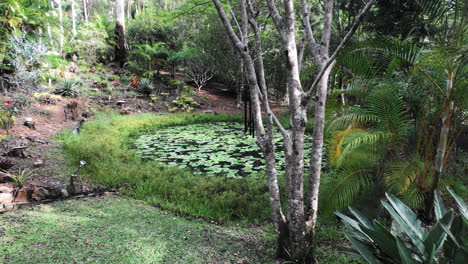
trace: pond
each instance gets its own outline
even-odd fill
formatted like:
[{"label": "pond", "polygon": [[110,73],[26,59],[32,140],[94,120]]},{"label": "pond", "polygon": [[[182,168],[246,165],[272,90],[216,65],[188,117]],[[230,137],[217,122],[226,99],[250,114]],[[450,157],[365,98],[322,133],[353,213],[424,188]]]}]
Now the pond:
[{"label": "pond", "polygon": [[[142,160],[151,160],[158,161],[173,166],[191,169],[195,175],[224,176],[233,178],[248,177],[255,176],[258,172],[263,172],[265,168],[263,156],[253,137],[243,132],[243,124],[235,123],[220,122],[218,123],[212,123],[198,124],[183,126],[177,126],[165,129],[159,130],[152,134],[148,135],[142,135],[135,141],[135,145]],[[275,136],[277,154],[277,161],[278,169],[284,169],[284,154],[281,145],[281,136],[278,132]],[[310,152],[310,143],[305,149],[307,158]],[[305,142],[311,142],[311,137],[306,135]],[[308,167],[309,161],[306,157],[305,166]]]}]

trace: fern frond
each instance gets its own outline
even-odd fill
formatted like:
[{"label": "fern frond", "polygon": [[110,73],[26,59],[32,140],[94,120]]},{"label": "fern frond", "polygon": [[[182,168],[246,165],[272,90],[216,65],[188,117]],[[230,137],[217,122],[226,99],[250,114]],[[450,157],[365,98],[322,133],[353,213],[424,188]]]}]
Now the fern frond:
[{"label": "fern frond", "polygon": [[321,197],[322,211],[324,214],[328,214],[338,209],[344,208],[353,202],[363,190],[372,185],[371,174],[372,170],[355,168],[344,168],[338,172],[338,175],[323,184],[323,191],[321,191]]},{"label": "fern frond", "polygon": [[352,155],[354,150],[361,149],[366,149],[369,153],[373,152],[376,157],[379,153],[373,151],[376,150],[375,146],[385,146],[392,134],[384,131],[377,131],[373,132],[365,131],[363,132],[356,132],[347,135],[349,136],[344,140],[342,149],[341,154],[336,160],[337,167],[341,166],[348,155]]},{"label": "fern frond", "polygon": [[339,131],[335,132],[332,138],[330,149],[330,159],[332,163],[336,162],[337,159],[341,156],[342,152],[343,141],[347,135],[356,132],[366,132],[365,130],[358,128],[351,128],[341,131]]},{"label": "fern frond", "polygon": [[424,170],[424,163],[418,160],[416,161],[402,161],[391,165],[389,171],[385,175],[385,185],[388,191],[397,195],[402,194],[408,190],[409,186],[415,182],[423,174]]}]

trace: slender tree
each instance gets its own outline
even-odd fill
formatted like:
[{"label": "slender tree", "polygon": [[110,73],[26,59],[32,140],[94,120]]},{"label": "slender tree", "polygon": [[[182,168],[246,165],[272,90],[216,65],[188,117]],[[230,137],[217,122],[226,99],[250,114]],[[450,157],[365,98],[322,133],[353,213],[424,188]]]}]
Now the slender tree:
[{"label": "slender tree", "polygon": [[88,0],[83,0],[83,17],[86,22],[88,22]]},{"label": "slender tree", "polygon": [[116,14],[116,28],[115,26],[116,40],[117,44],[115,48],[115,61],[119,63],[122,68],[127,58],[128,52],[128,46],[126,41],[125,26],[125,4],[124,0],[115,0],[116,6],[115,5]]},{"label": "slender tree", "polygon": [[71,10],[72,26],[72,30],[73,36],[74,38],[77,34],[76,20],[76,16],[75,1],[73,0],[71,0]]},{"label": "slender tree", "polygon": [[[329,75],[337,56],[346,45],[356,30],[374,1],[370,0],[365,6],[333,54],[329,56],[329,50],[332,27],[333,0],[326,0],[322,24],[323,28],[320,41],[316,43],[310,21],[310,2],[301,0],[303,30],[305,34],[305,40],[319,71],[311,87],[306,92],[301,82],[299,72],[300,57],[296,37],[296,15],[293,0],[283,0],[283,10],[281,14],[277,7],[274,0],[267,0],[269,15],[273,21],[282,43],[285,60],[287,80],[285,84],[288,89],[290,126],[288,129],[282,126],[270,108],[264,70],[260,28],[257,23],[257,18],[260,12],[250,0],[239,0],[240,14],[239,20],[234,15],[233,20],[239,29],[239,34],[235,32],[228,16],[219,0],[213,0],[224,27],[231,42],[242,58],[244,63],[246,79],[250,89],[257,142],[263,152],[266,161],[272,218],[277,234],[278,249],[277,254],[281,257],[288,257],[294,260],[313,260],[312,256],[309,251],[312,247],[317,216],[318,206],[318,197],[323,145],[323,133],[325,114],[325,107]],[[307,120],[307,106],[315,98],[314,137],[307,198],[304,203],[304,137]],[[284,214],[281,205],[278,184],[273,129],[274,125],[283,135],[283,148],[285,155],[285,170],[288,214]],[[253,33],[255,39],[254,50],[250,51],[249,41],[250,37],[249,30]],[[266,115],[266,128],[262,119],[262,108]]]}]

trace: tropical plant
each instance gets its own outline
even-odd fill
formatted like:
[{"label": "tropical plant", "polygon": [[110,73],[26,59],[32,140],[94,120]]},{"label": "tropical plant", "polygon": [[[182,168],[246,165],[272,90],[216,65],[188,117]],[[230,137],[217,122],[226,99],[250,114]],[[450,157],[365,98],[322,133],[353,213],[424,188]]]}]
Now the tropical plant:
[{"label": "tropical plant", "polygon": [[169,111],[173,112],[180,109],[181,110],[185,112],[190,112],[194,109],[192,108],[195,107],[199,105],[193,98],[187,95],[183,94],[182,94],[176,98],[176,99],[171,102],[177,106],[174,108],[169,109]]},{"label": "tropical plant", "polygon": [[156,69],[159,71],[164,64],[168,56],[166,50],[166,44],[163,42],[157,42],[150,45],[151,44],[134,45],[132,50],[129,53],[128,61],[125,65],[129,67],[134,72],[140,75],[145,72],[150,72]]},{"label": "tropical plant", "polygon": [[20,188],[24,186],[25,182],[32,177],[35,170],[23,169],[20,167],[17,172],[18,173],[11,173],[5,170],[2,171],[8,175],[8,176],[14,180],[16,187]]},{"label": "tropical plant", "polygon": [[[358,195],[371,186],[383,182],[375,177],[381,177],[382,163],[392,160],[398,160],[402,149],[406,146],[407,138],[410,132],[410,120],[406,110],[406,106],[399,92],[401,84],[378,79],[378,83],[371,82],[366,85],[375,86],[371,91],[367,86],[360,86],[346,92],[360,99],[360,103],[346,109],[329,123],[327,131],[331,139],[329,147],[329,153],[330,165],[332,165],[333,173],[329,174],[328,181],[323,187],[322,198],[324,202],[322,208],[325,213],[329,213],[338,208],[342,208],[350,204]],[[389,182],[390,187],[395,184]]]},{"label": "tropical plant", "polygon": [[465,238],[468,234],[468,209],[464,201],[448,188],[449,192],[455,200],[460,210],[460,215],[456,215],[453,209],[447,210],[444,206],[439,192],[435,193],[436,201],[434,210],[437,221],[429,231],[425,228],[412,210],[397,198],[390,194],[386,194],[387,200],[383,200],[382,204],[392,219],[392,225],[390,230],[377,220],[371,221],[358,211],[350,207],[350,211],[358,221],[338,212],[336,214],[344,223],[348,231],[345,235],[355,248],[353,252],[358,254],[369,263],[373,264],[384,263],[403,263],[407,264],[428,263],[464,263],[468,255],[468,242]]},{"label": "tropical plant", "polygon": [[447,1],[431,0],[417,0],[427,18],[426,25],[434,31],[429,41],[422,43],[410,37],[403,39],[388,37],[381,37],[361,43],[339,61],[345,70],[353,73],[352,83],[359,80],[366,84],[372,76],[379,74],[388,78],[397,77],[406,79],[406,86],[399,90],[407,103],[407,109],[414,119],[415,129],[409,138],[415,138],[413,145],[407,146],[413,149],[403,156],[409,161],[405,162],[401,159],[390,164],[385,177],[390,188],[412,206],[421,206],[425,201],[425,211],[428,219],[432,218],[431,213],[434,199],[433,194],[435,189],[439,187],[444,167],[448,161],[448,156],[453,149],[460,125],[467,121],[467,117],[464,111],[468,105],[467,80],[461,77],[468,73],[467,61],[468,62],[466,37],[468,28],[467,9],[466,1],[454,0]]},{"label": "tropical plant", "polygon": [[147,96],[148,96],[154,92],[155,88],[155,87],[150,79],[146,78],[142,78],[137,84],[138,84],[138,91]]},{"label": "tropical plant", "polygon": [[54,91],[54,94],[63,95],[61,96],[70,97],[77,97],[79,94],[78,88],[81,84],[80,80],[69,78],[65,78],[61,80],[61,81],[58,88]]}]

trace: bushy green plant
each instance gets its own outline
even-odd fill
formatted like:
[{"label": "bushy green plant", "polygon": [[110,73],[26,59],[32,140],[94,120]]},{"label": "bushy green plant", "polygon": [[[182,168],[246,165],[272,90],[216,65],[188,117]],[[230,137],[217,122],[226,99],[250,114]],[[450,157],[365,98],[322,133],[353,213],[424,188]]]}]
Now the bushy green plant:
[{"label": "bushy green plant", "polygon": [[78,52],[79,57],[88,61],[93,62],[105,60],[112,51],[112,47],[107,41],[108,37],[109,37],[105,29],[96,22],[87,22],[82,24],[81,24],[78,32],[78,36],[75,42],[76,46],[75,47]]},{"label": "bushy green plant", "polygon": [[3,172],[7,174],[8,176],[14,180],[16,187],[20,188],[24,186],[25,182],[32,177],[35,171],[36,170],[23,169],[20,167],[17,172],[18,173],[11,173],[7,171],[4,170]]},{"label": "bushy green plant", "polygon": [[407,264],[428,263],[464,263],[468,256],[468,243],[466,239],[468,234],[468,209],[464,201],[450,189],[448,190],[458,205],[461,215],[456,215],[452,209],[448,210],[444,206],[439,192],[435,192],[436,200],[434,209],[437,221],[430,230],[426,229],[413,211],[397,198],[390,194],[386,194],[387,199],[381,203],[392,218],[392,226],[391,231],[376,220],[371,221],[355,209],[349,208],[357,221],[340,213],[335,214],[342,219],[348,230],[346,236],[361,256],[369,263],[373,264],[382,263],[403,263]]},{"label": "bushy green plant", "polygon": [[62,79],[60,83],[58,88],[54,91],[54,94],[63,95],[61,96],[70,97],[77,97],[79,94],[78,88],[81,84],[80,80],[69,78],[64,78],[66,79]]},{"label": "bushy green plant", "polygon": [[143,94],[147,96],[148,96],[154,92],[155,88],[155,87],[150,79],[146,78],[144,78],[140,80],[138,84],[138,91]]},{"label": "bushy green plant", "polygon": [[171,111],[181,110],[187,112],[191,112],[194,108],[192,107],[195,107],[199,105],[193,98],[184,94],[182,94],[179,96],[174,100],[171,102],[177,107],[169,109]]}]

